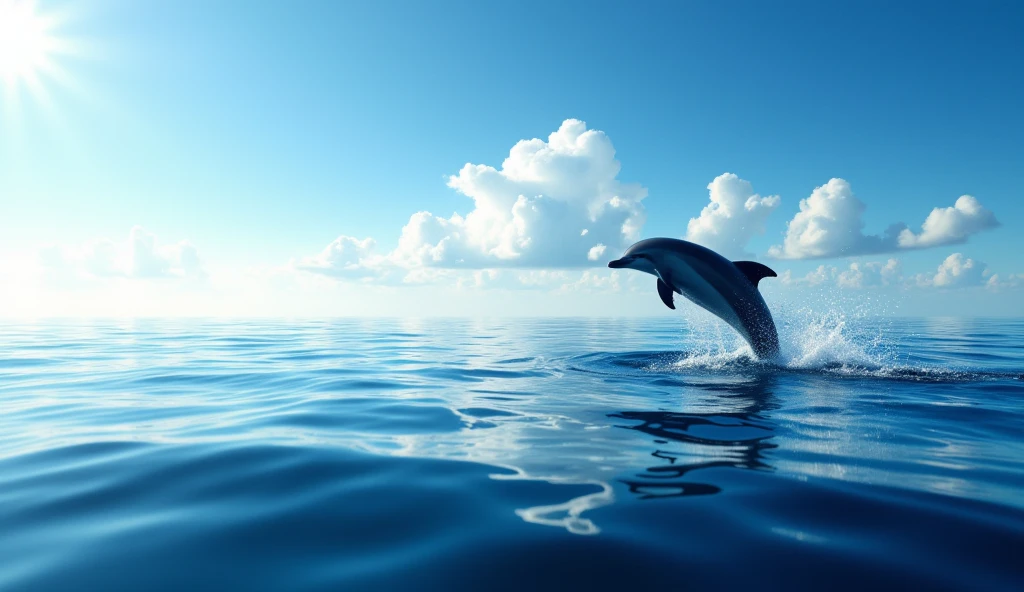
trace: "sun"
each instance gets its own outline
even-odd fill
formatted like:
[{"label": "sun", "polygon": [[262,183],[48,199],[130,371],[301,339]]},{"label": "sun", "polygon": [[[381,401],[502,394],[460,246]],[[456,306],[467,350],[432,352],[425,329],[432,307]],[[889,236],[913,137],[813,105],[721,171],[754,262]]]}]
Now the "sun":
[{"label": "sun", "polygon": [[30,0],[0,0],[0,80],[9,84],[16,84],[20,81],[31,82],[41,70],[45,70],[50,64],[52,55],[59,49],[59,41],[50,31],[52,22],[36,11],[35,1]]}]

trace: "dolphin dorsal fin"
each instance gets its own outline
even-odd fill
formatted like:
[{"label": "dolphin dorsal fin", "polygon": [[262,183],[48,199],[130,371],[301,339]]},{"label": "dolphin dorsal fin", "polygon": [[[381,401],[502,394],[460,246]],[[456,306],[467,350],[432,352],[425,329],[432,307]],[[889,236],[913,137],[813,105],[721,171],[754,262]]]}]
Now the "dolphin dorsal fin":
[{"label": "dolphin dorsal fin", "polygon": [[749,280],[756,288],[760,280],[766,277],[777,277],[777,273],[765,265],[751,261],[736,261],[732,262]]}]

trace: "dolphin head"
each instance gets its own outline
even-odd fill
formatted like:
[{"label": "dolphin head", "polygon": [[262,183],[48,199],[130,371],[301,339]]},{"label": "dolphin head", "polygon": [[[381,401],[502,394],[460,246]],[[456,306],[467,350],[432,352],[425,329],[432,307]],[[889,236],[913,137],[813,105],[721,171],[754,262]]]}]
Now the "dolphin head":
[{"label": "dolphin head", "polygon": [[608,263],[608,267],[613,269],[628,268],[633,269],[653,275],[657,275],[655,261],[661,254],[658,248],[653,246],[644,245],[643,241],[632,246],[625,252],[621,258],[612,261]]},{"label": "dolphin head", "polygon": [[[684,240],[665,238],[648,238],[635,243],[626,250],[621,258],[608,263],[609,268],[630,268],[653,275],[659,275],[658,268],[670,261],[684,259],[713,257],[725,260],[719,255],[706,248]],[[675,278],[679,280],[684,278]]]}]

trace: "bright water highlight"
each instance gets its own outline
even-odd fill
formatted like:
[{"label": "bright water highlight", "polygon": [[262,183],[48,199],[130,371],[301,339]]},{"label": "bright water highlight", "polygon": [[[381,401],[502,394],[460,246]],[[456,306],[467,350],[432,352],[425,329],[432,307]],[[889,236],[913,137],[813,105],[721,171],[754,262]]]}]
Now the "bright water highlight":
[{"label": "bright water highlight", "polygon": [[760,364],[719,323],[692,325],[677,319],[215,321],[165,320],[17,323],[0,327],[0,590],[367,589],[472,589],[575,588],[688,589],[899,586],[939,589],[1015,589],[1024,579],[1024,320],[844,320],[827,317],[781,321],[782,364]]}]

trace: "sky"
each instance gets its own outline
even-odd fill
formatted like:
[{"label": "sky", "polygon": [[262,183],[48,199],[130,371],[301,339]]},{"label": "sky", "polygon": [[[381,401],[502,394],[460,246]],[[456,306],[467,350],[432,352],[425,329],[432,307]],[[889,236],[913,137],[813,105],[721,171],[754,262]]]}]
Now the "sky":
[{"label": "sky", "polygon": [[1024,210],[1018,185],[1024,165],[1024,7],[1017,2],[472,2],[164,0],[0,0],[0,316],[230,316],[669,315],[648,275],[605,267],[636,239],[658,236],[685,238],[737,259],[759,260],[780,274],[759,284],[770,307],[850,307],[869,314],[952,316],[1024,314]]}]

